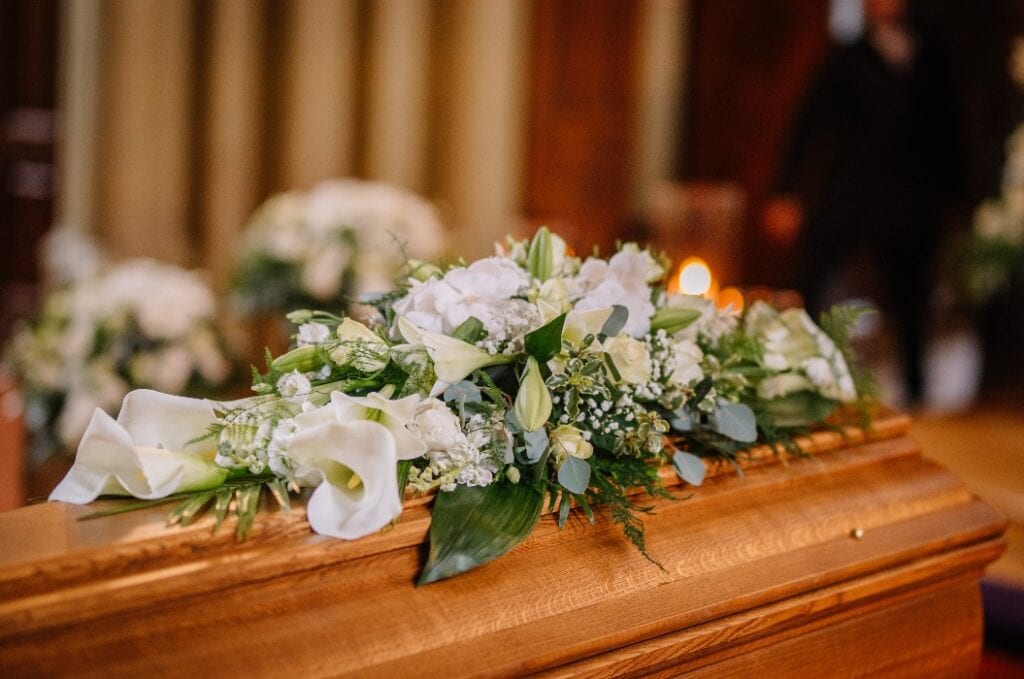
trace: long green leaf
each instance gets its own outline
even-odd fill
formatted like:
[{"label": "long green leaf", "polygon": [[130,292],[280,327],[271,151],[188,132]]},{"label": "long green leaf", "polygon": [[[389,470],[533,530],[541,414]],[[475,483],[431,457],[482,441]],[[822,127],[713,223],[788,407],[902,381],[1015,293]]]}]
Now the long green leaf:
[{"label": "long green leaf", "polygon": [[499,483],[484,487],[457,486],[455,490],[439,494],[434,505],[430,530],[430,552],[418,584],[424,585],[465,572],[503,555],[529,535],[539,519],[543,502],[543,494],[524,484],[516,485]]},{"label": "long green leaf", "polygon": [[169,525],[179,524],[183,527],[188,526],[193,518],[201,512],[213,498],[215,494],[216,490],[211,490],[196,495],[182,503],[172,511],[168,518],[167,523]]},{"label": "long green leaf", "polygon": [[234,492],[234,488],[230,487],[222,487],[217,491],[214,509],[215,513],[215,520],[212,532],[216,532],[223,522],[227,515]]}]

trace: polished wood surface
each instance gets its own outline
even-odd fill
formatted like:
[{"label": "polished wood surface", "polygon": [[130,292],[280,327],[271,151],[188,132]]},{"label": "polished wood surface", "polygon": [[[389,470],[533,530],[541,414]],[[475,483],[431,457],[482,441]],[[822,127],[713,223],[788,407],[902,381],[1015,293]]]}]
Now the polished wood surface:
[{"label": "polished wood surface", "polygon": [[1004,519],[942,467],[922,457],[903,417],[880,419],[870,432],[820,433],[805,443],[815,454],[779,464],[768,449],[755,450],[741,479],[726,466],[712,465],[707,483],[686,499],[657,502],[646,522],[649,549],[665,570],[646,562],[600,513],[596,527],[575,515],[563,531],[546,515],[528,540],[506,556],[475,571],[424,588],[415,587],[429,520],[429,503],[412,499],[394,529],[352,543],[311,535],[301,510],[263,514],[250,541],[237,546],[229,529],[211,536],[208,518],[186,529],[165,529],[161,508],[97,521],[74,520],[90,509],[47,503],[0,515],[0,673],[5,675],[115,675],[246,672],[250,675],[468,676],[525,674],[612,676],[651,674],[742,675],[970,675],[980,656],[981,622],[977,582],[985,566],[1002,552]]}]

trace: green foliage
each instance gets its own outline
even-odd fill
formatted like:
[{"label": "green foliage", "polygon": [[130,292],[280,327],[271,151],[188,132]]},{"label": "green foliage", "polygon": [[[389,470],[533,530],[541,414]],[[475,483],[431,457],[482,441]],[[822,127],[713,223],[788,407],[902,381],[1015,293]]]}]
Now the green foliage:
[{"label": "green foliage", "polygon": [[772,428],[807,427],[821,422],[828,418],[838,406],[837,402],[807,390],[792,393],[782,397],[768,400],[759,400],[754,405],[759,423]]},{"label": "green foliage", "polygon": [[818,321],[822,329],[833,341],[843,355],[850,370],[858,393],[861,397],[876,398],[879,392],[879,387],[872,373],[860,365],[859,357],[852,343],[852,331],[861,318],[868,314],[877,313],[877,310],[869,305],[862,304],[852,305],[836,305],[821,314]]},{"label": "green foliage", "polygon": [[525,484],[496,483],[485,487],[457,486],[454,490],[439,493],[433,507],[430,529],[430,549],[427,562],[418,581],[419,585],[429,584],[471,570],[504,554],[528,536],[538,521],[543,503],[543,494]]},{"label": "green foliage", "polygon": [[629,312],[625,306],[617,305],[613,305],[611,314],[605,322],[601,329],[600,334],[606,337],[613,337],[618,335],[625,326],[628,319]]},{"label": "green foliage", "polygon": [[82,515],[79,520],[91,520],[126,513],[164,504],[179,502],[168,514],[167,525],[187,526],[213,503],[215,520],[212,532],[217,532],[233,505],[238,522],[235,533],[237,541],[245,541],[251,534],[256,514],[259,509],[263,492],[267,491],[284,511],[290,511],[290,502],[284,481],[272,476],[239,475],[228,479],[218,488],[179,493],[155,500],[142,500],[126,499],[122,496],[103,496],[99,499],[119,501],[117,506]]},{"label": "green foliage", "polygon": [[525,351],[540,363],[545,363],[558,354],[562,346],[561,336],[566,318],[566,314],[561,314],[541,327],[525,335]]},{"label": "green foliage", "polygon": [[569,456],[564,459],[556,474],[560,485],[573,494],[581,494],[585,493],[589,485],[591,474],[591,467],[585,461],[575,457]]},{"label": "green foliage", "polygon": [[632,500],[627,493],[633,488],[642,488],[653,498],[672,498],[671,494],[660,485],[656,468],[641,461],[626,458],[612,459],[603,459],[595,455],[590,460],[592,471],[588,499],[591,504],[602,504],[608,508],[612,520],[620,525],[625,536],[647,560],[664,570],[663,566],[650,555],[646,547],[643,521],[640,515],[651,512],[653,508],[639,505]]}]

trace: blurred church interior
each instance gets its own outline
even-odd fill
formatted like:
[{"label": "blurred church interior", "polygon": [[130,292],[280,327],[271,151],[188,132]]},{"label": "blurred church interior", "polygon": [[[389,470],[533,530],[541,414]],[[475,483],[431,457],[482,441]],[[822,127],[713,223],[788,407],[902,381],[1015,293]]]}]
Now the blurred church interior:
[{"label": "blurred church interior", "polygon": [[[199,271],[215,292],[225,299],[243,228],[267,196],[343,176],[385,182],[424,196],[436,205],[447,236],[446,258],[485,256],[505,233],[525,236],[541,224],[559,230],[578,253],[629,239],[653,243],[678,261],[698,257],[708,266],[711,290],[734,290],[740,305],[755,298],[799,305],[803,291],[800,225],[781,226],[776,212],[780,177],[807,94],[835,46],[854,44],[865,30],[865,2],[855,0],[0,0],[0,252],[0,344],[10,338],[20,320],[37,310],[47,283],[37,255],[46,235],[59,226],[89,236],[113,258],[149,257]],[[922,392],[911,395],[902,379],[900,331],[886,312],[887,282],[870,253],[835,270],[822,294],[831,301],[867,300],[883,310],[863,325],[858,341],[890,404],[910,410],[926,452],[950,467],[1009,518],[1010,551],[991,571],[986,590],[991,642],[982,677],[1024,668],[1004,642],[1024,634],[1024,296],[1021,283],[972,306],[956,294],[956,247],[970,227],[975,207],[1000,193],[1009,137],[1024,118],[1024,90],[1017,41],[1024,40],[1023,0],[977,3],[931,0],[911,4],[915,25],[940,40],[947,52],[958,187],[941,210],[927,288],[915,300],[926,321]],[[28,460],[17,383],[0,373],[0,510],[45,493],[55,475]]]}]

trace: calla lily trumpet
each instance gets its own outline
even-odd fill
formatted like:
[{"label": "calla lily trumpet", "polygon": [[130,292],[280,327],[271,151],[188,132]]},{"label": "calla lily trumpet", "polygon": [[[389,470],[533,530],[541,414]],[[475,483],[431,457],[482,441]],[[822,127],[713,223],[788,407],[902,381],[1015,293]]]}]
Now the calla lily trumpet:
[{"label": "calla lily trumpet", "polygon": [[356,539],[380,530],[400,515],[402,508],[396,473],[397,460],[394,436],[382,425],[369,420],[344,423],[328,422],[303,431],[295,436],[289,447],[289,455],[298,465],[319,472],[322,480],[310,497],[307,507],[307,518],[313,530],[319,534],[345,539]]},{"label": "calla lily trumpet", "polygon": [[333,392],[331,406],[339,423],[343,423],[362,420],[374,421],[385,427],[394,436],[397,459],[410,460],[421,456],[427,452],[427,446],[406,427],[413,419],[421,400],[420,395],[412,395],[396,400],[389,399],[387,392],[375,392],[363,397],[356,397],[340,392]]},{"label": "calla lily trumpet", "polygon": [[92,502],[102,494],[129,495],[142,499],[158,499],[174,493],[217,487],[226,479],[229,470],[214,464],[215,442],[212,438],[194,442],[208,433],[209,428],[216,420],[213,406],[204,400],[172,396],[149,390],[137,390],[126,395],[117,421],[97,408],[79,446],[74,464],[65,477],[49,496],[50,500],[81,504]]}]

